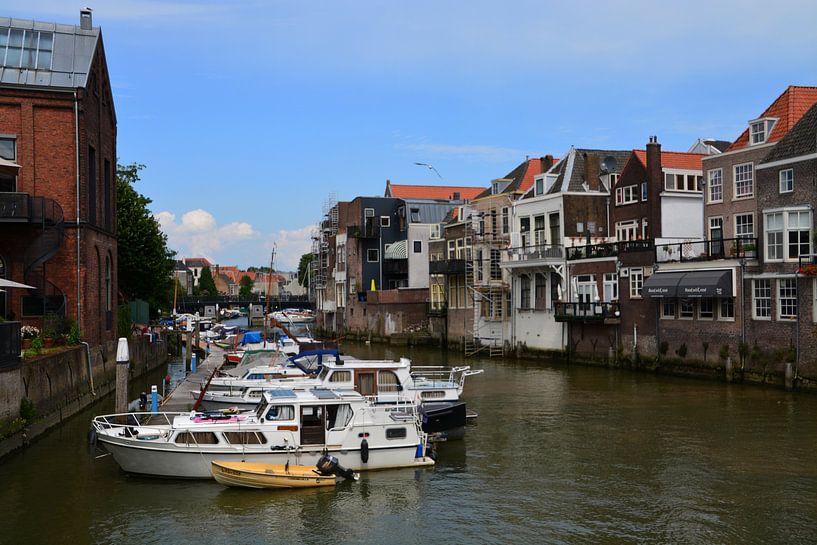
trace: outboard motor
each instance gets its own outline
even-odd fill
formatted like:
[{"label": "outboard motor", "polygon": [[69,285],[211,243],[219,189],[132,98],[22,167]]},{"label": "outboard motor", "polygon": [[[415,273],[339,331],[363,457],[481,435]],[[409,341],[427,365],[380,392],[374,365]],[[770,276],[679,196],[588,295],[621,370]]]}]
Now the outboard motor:
[{"label": "outboard motor", "polygon": [[337,458],[328,454],[323,454],[316,464],[317,469],[320,474],[325,476],[332,475],[343,477],[344,479],[357,481],[359,477],[357,473],[340,465]]}]

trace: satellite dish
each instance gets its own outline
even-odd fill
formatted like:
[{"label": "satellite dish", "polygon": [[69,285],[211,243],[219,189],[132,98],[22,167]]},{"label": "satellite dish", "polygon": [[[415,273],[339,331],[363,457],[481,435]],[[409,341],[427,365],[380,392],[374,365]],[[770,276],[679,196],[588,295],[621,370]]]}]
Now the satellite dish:
[{"label": "satellite dish", "polygon": [[617,160],[612,156],[608,156],[604,158],[602,164],[602,168],[604,172],[610,173],[616,170],[617,164]]}]

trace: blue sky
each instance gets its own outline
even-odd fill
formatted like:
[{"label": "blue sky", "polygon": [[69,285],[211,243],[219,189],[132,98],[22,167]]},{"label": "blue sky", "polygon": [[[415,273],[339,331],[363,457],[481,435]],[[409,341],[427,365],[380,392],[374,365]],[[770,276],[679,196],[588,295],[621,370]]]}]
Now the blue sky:
[{"label": "blue sky", "polygon": [[[138,190],[149,197],[172,245],[182,256],[204,255],[224,265],[267,264],[273,243],[277,245],[276,267],[289,270],[310,247],[309,234],[331,192],[344,201],[359,195],[382,195],[387,178],[397,183],[484,185],[508,172],[528,156],[563,155],[571,145],[615,149],[643,148],[649,136],[656,134],[665,150],[686,151],[698,136],[731,140],[790,84],[817,85],[817,3],[806,1],[615,2],[483,1],[228,1],[90,0],[95,24],[102,27],[118,118],[118,154],[121,161],[147,164]],[[77,23],[79,4],[55,0],[2,1],[2,15],[70,23]],[[433,163],[442,179],[413,163]]]}]

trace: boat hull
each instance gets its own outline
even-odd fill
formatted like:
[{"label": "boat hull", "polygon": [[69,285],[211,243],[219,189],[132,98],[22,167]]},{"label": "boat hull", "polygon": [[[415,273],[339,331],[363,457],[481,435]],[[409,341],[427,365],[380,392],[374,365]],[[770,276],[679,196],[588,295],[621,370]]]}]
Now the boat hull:
[{"label": "boat hull", "polygon": [[[117,464],[127,473],[169,478],[196,479],[212,479],[211,462],[216,461],[238,462],[242,461],[275,464],[315,465],[324,453],[324,445],[285,451],[256,450],[225,447],[219,448],[212,445],[187,447],[156,441],[141,441],[99,434],[97,439],[112,455]],[[368,463],[362,462],[360,449],[346,449],[327,447],[327,452],[338,458],[342,465],[355,471],[374,470],[407,467],[417,467],[433,465],[434,461],[427,457],[416,457],[417,444],[405,444],[400,446],[375,448],[369,448]]]},{"label": "boat hull", "polygon": [[318,473],[314,466],[282,465],[261,464],[248,462],[228,462],[221,460],[211,462],[211,471],[215,480],[225,486],[261,489],[272,488],[306,488],[313,487],[334,486],[338,479],[333,475],[322,475]]},{"label": "boat hull", "polygon": [[446,401],[442,402],[424,402],[421,409],[423,414],[422,429],[431,436],[431,440],[442,441],[463,439],[465,432],[465,427],[467,418],[466,405],[465,401]]}]

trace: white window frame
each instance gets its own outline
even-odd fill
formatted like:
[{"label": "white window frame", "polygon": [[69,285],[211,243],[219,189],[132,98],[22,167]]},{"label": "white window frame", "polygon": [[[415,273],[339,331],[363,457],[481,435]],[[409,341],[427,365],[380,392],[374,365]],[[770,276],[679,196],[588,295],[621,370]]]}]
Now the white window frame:
[{"label": "white window frame", "polygon": [[[754,168],[752,162],[733,165],[733,194],[735,200],[753,198],[754,196]],[[739,169],[743,169],[745,167],[749,177],[738,179],[739,173]],[[744,193],[739,193],[739,183],[744,184],[748,191],[744,189]]]},{"label": "white window frame", "polygon": [[[422,254],[423,250],[422,249],[422,240],[412,240],[412,253],[417,254]],[[416,248],[418,243],[420,245],[420,249],[419,252]]]},{"label": "white window frame", "polygon": [[508,234],[510,231],[510,214],[509,207],[503,207],[501,210],[501,230],[502,234]]},{"label": "white window frame", "polygon": [[638,185],[629,185],[627,186],[616,188],[616,206],[632,204],[639,202]]},{"label": "white window frame", "polygon": [[[366,256],[368,264],[369,263],[379,263],[380,259],[379,258],[379,249],[377,248],[368,248]],[[375,252],[374,253],[375,258],[371,260],[371,252]]]},{"label": "white window frame", "polygon": [[[808,247],[804,255],[810,255],[813,250],[812,234],[814,226],[814,217],[812,211],[808,208],[792,208],[769,210],[764,210],[764,261],[771,262],[797,262],[800,254],[790,255],[790,235],[795,232],[805,233],[808,241]],[[808,227],[790,228],[790,214],[808,214]],[[782,224],[780,229],[770,229],[770,216],[780,215]],[[779,240],[775,240],[774,247],[780,247],[780,257],[777,257],[777,252],[771,252],[769,244],[772,236],[779,234]]]},{"label": "white window frame", "polygon": [[767,138],[766,131],[766,125],[765,121],[761,120],[750,123],[750,131],[749,135],[750,145],[755,145],[765,143]]},{"label": "white window frame", "polygon": [[[793,169],[784,169],[779,171],[779,193],[783,194],[793,192],[794,182],[794,174]],[[784,189],[784,183],[786,184]]]},{"label": "white window frame", "polygon": [[674,169],[664,169],[664,191],[695,193],[700,192],[702,177],[699,171],[680,170]]},{"label": "white window frame", "polygon": [[605,302],[619,301],[618,286],[618,277],[617,273],[604,273],[603,280],[603,294]]},{"label": "white window frame", "polygon": [[[678,310],[678,320],[693,320],[695,316],[695,301],[692,299],[679,299]],[[684,309],[688,306],[688,311]]]},{"label": "white window frame", "polygon": [[539,178],[535,179],[535,185],[534,196],[540,196],[545,193],[544,192],[544,178]]},{"label": "white window frame", "polygon": [[390,217],[388,216],[380,216],[380,227],[390,228]]},{"label": "white window frame", "polygon": [[[797,321],[798,307],[797,278],[777,279],[777,319],[781,321]],[[794,313],[788,313],[784,314],[784,301],[786,301],[785,306],[790,309],[793,301]],[[791,289],[794,290],[792,295]]]},{"label": "white window frame", "polygon": [[645,203],[648,199],[648,187],[647,182],[642,182],[641,185],[641,201]]},{"label": "white window frame", "polygon": [[[752,316],[754,320],[770,321],[772,314],[772,304],[773,292],[772,281],[769,279],[754,279],[752,282]],[[767,305],[764,305],[764,312],[762,316],[758,312],[758,304],[762,301],[768,301]],[[759,289],[763,289],[761,293],[762,297],[758,297]]]},{"label": "white window frame", "polygon": [[625,220],[627,221],[616,222],[615,226],[616,232],[616,238],[618,242],[637,240],[638,236],[639,226],[638,220]]},{"label": "white window frame", "polygon": [[[735,321],[735,303],[734,299],[730,297],[726,297],[717,300],[717,319],[720,321]],[[731,301],[731,316],[724,316],[723,311],[723,306],[725,301]]]},{"label": "white window frame", "polygon": [[[750,212],[748,213],[736,213],[734,216],[734,238],[737,238],[745,240],[750,239],[754,239],[755,235],[755,227],[754,214]],[[739,224],[738,220],[742,218],[750,218],[749,224],[751,225],[751,232],[739,232],[738,228]],[[744,222],[743,227],[745,228],[746,224]]]},{"label": "white window frame", "polygon": [[723,202],[723,172],[722,168],[708,170],[708,203],[714,203]]},{"label": "white window frame", "polygon": [[643,268],[637,267],[639,268],[630,268],[629,271],[630,299],[642,299],[642,294],[644,279],[644,273]]},{"label": "white window frame", "polygon": [[[698,320],[710,321],[715,319],[716,311],[716,303],[714,298],[705,297],[698,300],[697,308],[697,312]],[[709,305],[708,316],[704,316],[704,302],[708,302]]]},{"label": "white window frame", "polygon": [[375,213],[375,212],[374,208],[364,208],[364,218],[374,217]]},{"label": "white window frame", "polygon": [[[661,306],[660,319],[665,320],[672,320],[676,319],[677,315],[677,303],[675,299],[666,298],[661,300]],[[667,312],[667,311],[671,309],[671,312]]]}]

